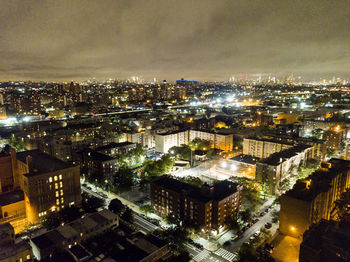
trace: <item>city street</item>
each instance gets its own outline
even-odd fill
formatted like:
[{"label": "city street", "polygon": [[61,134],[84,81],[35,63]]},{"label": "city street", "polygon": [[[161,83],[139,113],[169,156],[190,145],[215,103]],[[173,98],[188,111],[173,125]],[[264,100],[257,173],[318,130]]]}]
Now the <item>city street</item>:
[{"label": "city street", "polygon": [[[230,231],[221,236],[218,241],[220,245],[218,249],[213,252],[209,251],[205,249],[201,250],[189,244],[186,244],[187,251],[189,252],[194,261],[199,262],[203,261],[220,262],[231,261],[235,261],[236,254],[234,254],[244,242],[248,241],[251,236],[262,227],[267,223],[272,221],[270,213],[275,209],[271,209],[269,212],[262,217],[259,217],[259,221],[253,225],[245,231],[241,238],[234,241],[230,241],[230,245],[224,246],[223,245],[225,242],[231,239],[232,235]],[[122,201],[123,204],[127,205],[131,208],[136,212],[134,224],[141,230],[146,233],[150,233],[157,229],[162,229],[148,220],[144,216],[140,211],[138,206],[130,201],[114,194],[112,194],[94,186],[89,184],[89,188],[94,188],[96,192],[87,188],[82,185],[82,190],[94,196],[106,200],[106,208],[111,200],[117,198]],[[263,211],[273,203],[273,199],[268,199],[262,206],[257,213],[258,214]],[[274,224],[270,230],[272,234],[278,229],[278,225]],[[109,198],[106,198],[99,194],[99,192],[106,194]]]}]

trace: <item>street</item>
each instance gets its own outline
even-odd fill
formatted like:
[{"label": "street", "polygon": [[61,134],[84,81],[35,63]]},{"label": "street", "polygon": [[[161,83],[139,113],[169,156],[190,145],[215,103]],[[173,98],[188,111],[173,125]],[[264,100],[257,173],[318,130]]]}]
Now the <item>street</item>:
[{"label": "street", "polygon": [[[236,255],[234,254],[244,242],[248,241],[251,236],[268,222],[271,222],[272,219],[270,215],[273,209],[262,217],[260,217],[258,222],[253,225],[244,232],[241,238],[234,241],[230,241],[230,245],[225,246],[222,244],[231,239],[232,235],[230,231],[222,235],[218,241],[220,245],[218,249],[213,252],[205,249],[201,250],[193,245],[186,243],[185,245],[187,250],[194,261],[199,262],[205,261],[214,262],[220,262],[235,261]],[[112,194],[94,186],[89,184],[90,187],[95,189],[95,192],[82,185],[82,190],[94,196],[106,200],[106,208],[108,207],[109,203],[112,199],[117,198],[125,205],[127,205],[135,212],[134,223],[140,230],[146,233],[150,233],[157,229],[162,229],[158,225],[151,223],[140,211],[138,206],[130,201],[114,194]],[[257,213],[258,214],[263,211],[272,204],[273,200],[269,198],[262,206]],[[274,224],[270,231],[273,232],[277,229],[278,225]],[[106,194],[108,197],[106,198],[99,194],[99,192]]]}]

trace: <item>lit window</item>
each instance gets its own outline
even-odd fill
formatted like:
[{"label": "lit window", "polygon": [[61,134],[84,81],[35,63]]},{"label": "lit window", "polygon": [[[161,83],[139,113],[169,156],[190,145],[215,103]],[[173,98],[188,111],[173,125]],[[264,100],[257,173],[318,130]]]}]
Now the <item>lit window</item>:
[{"label": "lit window", "polygon": [[63,196],[63,190],[61,188],[60,192],[60,195]]},{"label": "lit window", "polygon": [[59,199],[56,199],[56,204],[59,205],[60,204]]},{"label": "lit window", "polygon": [[54,181],[57,181],[57,176],[54,176]]},{"label": "lit window", "polygon": [[50,177],[49,180],[49,182],[52,182],[52,177]]},{"label": "lit window", "polygon": [[62,174],[60,174],[59,177],[60,180],[62,180]]},{"label": "lit window", "polygon": [[61,181],[60,183],[60,187],[62,188],[63,187],[63,183]]},{"label": "lit window", "polygon": [[59,197],[59,193],[60,192],[56,191],[56,197]]},{"label": "lit window", "polygon": [[58,189],[58,185],[59,184],[55,183],[55,189]]},{"label": "lit window", "polygon": [[64,202],[64,198],[61,198],[61,204],[65,203]]},{"label": "lit window", "polygon": [[31,255],[28,255],[26,257],[28,261],[31,257],[29,256]]}]

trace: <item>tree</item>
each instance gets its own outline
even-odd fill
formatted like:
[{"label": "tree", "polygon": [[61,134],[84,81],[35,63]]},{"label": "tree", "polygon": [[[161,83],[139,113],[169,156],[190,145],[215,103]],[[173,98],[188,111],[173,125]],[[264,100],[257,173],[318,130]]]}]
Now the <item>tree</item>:
[{"label": "tree", "polygon": [[188,241],[189,237],[189,233],[187,229],[183,227],[177,226],[173,227],[171,227],[166,230],[165,230],[160,233],[162,238],[166,240],[170,245],[170,246],[173,250],[177,252],[181,252],[185,250],[185,248],[184,244]]},{"label": "tree", "polygon": [[184,177],[176,178],[179,180],[186,183],[194,185],[198,187],[201,187],[203,185],[203,181],[200,178],[192,176],[186,176],[188,177]]},{"label": "tree", "polygon": [[246,222],[250,221],[252,217],[252,213],[250,209],[246,209],[246,210],[240,212],[239,214],[242,220],[242,221]]},{"label": "tree", "polygon": [[134,212],[128,207],[126,207],[124,211],[120,217],[123,220],[128,222],[132,224],[134,221]]},{"label": "tree", "polygon": [[155,211],[153,207],[150,205],[144,205],[140,207],[140,209],[143,213],[147,214],[149,213],[153,213]]},{"label": "tree", "polygon": [[228,228],[234,231],[234,232],[238,232],[241,229],[239,224],[236,219],[229,219],[226,224],[227,224]]},{"label": "tree", "polygon": [[191,150],[188,145],[182,145],[179,147],[175,146],[169,149],[170,154],[173,155],[177,158],[183,160],[190,161],[191,159]]},{"label": "tree", "polygon": [[67,223],[79,218],[80,218],[81,214],[80,210],[77,206],[73,206],[71,207],[66,207],[56,212],[49,212],[43,219],[41,223],[43,227],[44,227],[48,230],[54,229],[63,223]]},{"label": "tree", "polygon": [[85,212],[89,213],[96,212],[98,208],[102,207],[106,204],[105,203],[104,199],[95,197],[84,192],[82,195],[82,207]]},{"label": "tree", "polygon": [[165,217],[165,221],[169,224],[180,225],[180,221],[173,215],[172,214],[168,214],[166,218]]},{"label": "tree", "polygon": [[125,209],[125,207],[119,199],[116,198],[111,200],[109,205],[108,208],[111,211],[116,214],[120,215]]},{"label": "tree", "polygon": [[238,255],[239,259],[238,261],[245,262],[257,261],[256,260],[256,252],[253,246],[247,243],[245,243],[240,247]]},{"label": "tree", "polygon": [[271,212],[272,222],[275,223],[278,221],[280,216],[280,212],[276,210],[274,210]]},{"label": "tree", "polygon": [[123,166],[116,172],[113,185],[119,190],[117,191],[126,191],[130,189],[133,186],[134,182],[135,179],[132,171],[130,168]]}]

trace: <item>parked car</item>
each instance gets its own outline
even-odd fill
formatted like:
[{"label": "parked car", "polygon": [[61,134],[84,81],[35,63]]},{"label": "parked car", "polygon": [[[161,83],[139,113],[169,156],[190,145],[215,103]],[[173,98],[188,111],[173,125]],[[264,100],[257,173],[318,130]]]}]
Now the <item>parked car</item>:
[{"label": "parked car", "polygon": [[264,212],[267,213],[269,212],[269,208],[266,208]]},{"label": "parked car", "polygon": [[238,239],[238,235],[235,235],[231,237],[232,242],[233,241],[237,239]]},{"label": "parked car", "polygon": [[272,226],[272,224],[270,223],[266,223],[265,226],[266,229],[270,229]]},{"label": "parked car", "polygon": [[258,222],[260,220],[257,218],[253,220],[253,222],[254,224]]},{"label": "parked car", "polygon": [[258,215],[260,215],[260,217],[262,217],[267,213],[264,212],[262,212]]},{"label": "parked car", "polygon": [[189,239],[188,242],[189,244],[194,245],[196,243],[191,239]]},{"label": "parked car", "polygon": [[260,231],[257,231],[254,233],[254,237],[258,237],[260,235]]}]

